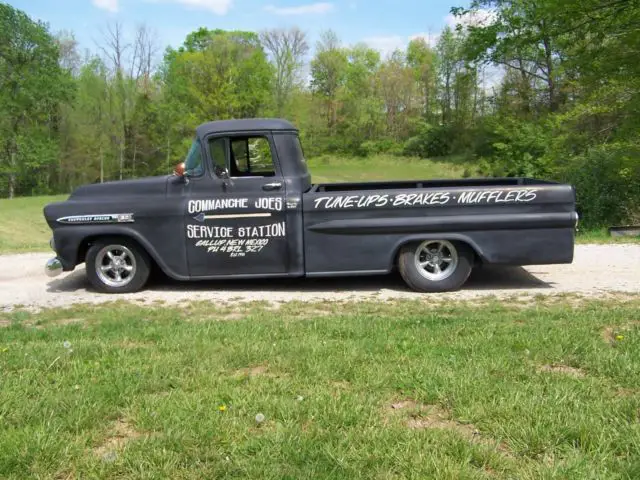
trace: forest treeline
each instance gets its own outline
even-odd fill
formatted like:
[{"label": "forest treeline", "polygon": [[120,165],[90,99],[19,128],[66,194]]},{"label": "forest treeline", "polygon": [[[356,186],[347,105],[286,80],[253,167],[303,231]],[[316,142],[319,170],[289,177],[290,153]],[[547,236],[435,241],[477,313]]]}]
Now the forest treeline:
[{"label": "forest treeline", "polygon": [[640,221],[640,3],[628,0],[475,0],[468,9],[452,8],[459,21],[457,28],[445,28],[433,46],[420,37],[386,57],[364,44],[344,45],[333,31],[325,31],[312,50],[307,35],[296,28],[246,32],[202,28],[189,34],[180,48],[160,46],[151,26],[142,25],[127,31],[121,23],[106,24],[100,41],[91,52],[80,48],[71,32],[58,32],[5,3],[0,3],[0,197],[67,192],[79,184],[167,173],[184,157],[198,123],[216,119],[277,116],[289,119],[300,128],[306,156],[331,155],[365,156],[381,153],[403,156],[442,157],[453,155],[475,163],[484,174],[494,176],[525,175],[570,182],[576,186],[584,225],[597,226]]}]

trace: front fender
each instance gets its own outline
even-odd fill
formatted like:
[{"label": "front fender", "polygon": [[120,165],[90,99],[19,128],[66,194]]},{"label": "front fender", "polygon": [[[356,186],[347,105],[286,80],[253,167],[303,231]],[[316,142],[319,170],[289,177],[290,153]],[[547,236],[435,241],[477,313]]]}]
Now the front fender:
[{"label": "front fender", "polygon": [[175,265],[187,265],[186,258],[186,252],[182,247],[180,252],[173,252],[174,258],[178,256],[178,261],[174,262],[174,266],[170,266],[156,248],[144,235],[127,225],[99,225],[83,226],[75,225],[67,227],[59,227],[54,230],[54,242],[57,254],[62,264],[64,271],[73,271],[76,266],[84,261],[82,255],[83,247],[87,242],[99,237],[110,236],[123,236],[135,240],[150,256],[165,274],[177,280],[188,280],[188,273],[175,268]]}]

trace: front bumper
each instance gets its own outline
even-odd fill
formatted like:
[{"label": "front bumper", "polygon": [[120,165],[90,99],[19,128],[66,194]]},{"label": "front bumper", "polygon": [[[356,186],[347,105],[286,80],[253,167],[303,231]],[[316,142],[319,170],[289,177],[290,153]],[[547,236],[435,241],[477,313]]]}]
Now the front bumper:
[{"label": "front bumper", "polygon": [[48,277],[55,277],[62,273],[63,267],[61,261],[56,257],[48,260],[45,266],[45,272]]},{"label": "front bumper", "polygon": [[[55,277],[59,275],[63,272],[63,267],[62,263],[58,257],[55,257],[48,260],[45,266],[45,274],[49,277]],[[55,252],[55,244],[53,236],[50,240],[49,244],[52,250]]]}]

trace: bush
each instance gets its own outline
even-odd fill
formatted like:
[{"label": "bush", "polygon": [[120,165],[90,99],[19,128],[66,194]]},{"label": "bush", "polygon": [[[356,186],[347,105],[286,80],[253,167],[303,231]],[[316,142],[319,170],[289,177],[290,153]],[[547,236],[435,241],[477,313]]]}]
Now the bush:
[{"label": "bush", "polygon": [[418,156],[423,158],[438,157],[446,156],[451,154],[455,136],[454,137],[453,127],[441,125],[437,126],[433,126],[423,123],[418,128],[418,134],[406,141],[404,147],[404,154],[408,156]]},{"label": "bush", "polygon": [[619,224],[635,223],[640,221],[640,149],[639,145],[625,145],[615,144],[595,147],[589,150],[583,155],[572,158],[567,167],[561,174],[563,180],[574,185],[576,189],[578,208],[582,218],[581,224],[588,228],[606,227]]},{"label": "bush", "polygon": [[491,145],[484,144],[482,150],[484,154],[481,158],[480,167],[487,175],[502,177],[524,176],[529,177],[547,177],[553,172],[553,160],[545,156],[549,145],[548,132],[543,125],[509,119],[496,118],[488,123],[486,133],[490,131]]},{"label": "bush", "polygon": [[357,152],[359,156],[368,156],[386,153],[393,155],[398,155],[402,153],[402,146],[400,145],[392,139],[382,139],[380,140],[371,140],[361,143]]}]

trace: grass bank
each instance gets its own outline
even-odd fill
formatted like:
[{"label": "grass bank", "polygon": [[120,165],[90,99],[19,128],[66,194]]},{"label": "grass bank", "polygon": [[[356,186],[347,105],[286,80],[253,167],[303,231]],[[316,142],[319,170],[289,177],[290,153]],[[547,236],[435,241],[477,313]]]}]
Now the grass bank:
[{"label": "grass bank", "polygon": [[0,199],[0,253],[14,253],[38,251],[49,251],[48,243],[51,236],[51,232],[44,219],[42,209],[47,203],[64,200],[67,195],[55,196],[22,197],[13,199]]},{"label": "grass bank", "polygon": [[403,157],[388,155],[378,155],[365,158],[357,157],[337,157],[327,155],[316,158],[310,159],[308,163],[314,183],[362,181],[446,179],[477,175],[477,170],[460,156],[428,160],[419,158]]},{"label": "grass bank", "polygon": [[228,308],[205,303],[151,308],[123,305],[0,314],[0,366],[3,384],[0,399],[0,478],[34,478],[436,478],[440,479],[483,478],[639,478],[640,456],[640,300],[537,305],[510,309],[500,304],[437,306],[417,302],[344,304],[288,304],[277,311],[262,305]]}]

